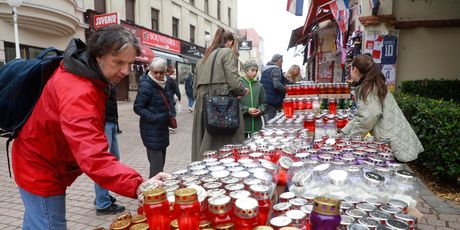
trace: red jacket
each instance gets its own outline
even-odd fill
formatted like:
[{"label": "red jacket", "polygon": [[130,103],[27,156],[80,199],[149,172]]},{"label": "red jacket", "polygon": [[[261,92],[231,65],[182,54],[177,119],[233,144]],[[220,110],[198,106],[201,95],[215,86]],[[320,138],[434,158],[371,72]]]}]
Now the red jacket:
[{"label": "red jacket", "polygon": [[14,142],[12,155],[15,180],[21,188],[31,193],[43,196],[57,195],[65,193],[67,187],[71,185],[80,174],[85,173],[94,181],[101,186],[114,192],[132,198],[136,198],[136,189],[143,181],[141,175],[131,168],[119,162],[108,150],[107,140],[104,133],[104,120],[106,97],[103,89],[105,84],[99,80],[92,80],[66,72],[62,63],[48,82],[30,117]]}]

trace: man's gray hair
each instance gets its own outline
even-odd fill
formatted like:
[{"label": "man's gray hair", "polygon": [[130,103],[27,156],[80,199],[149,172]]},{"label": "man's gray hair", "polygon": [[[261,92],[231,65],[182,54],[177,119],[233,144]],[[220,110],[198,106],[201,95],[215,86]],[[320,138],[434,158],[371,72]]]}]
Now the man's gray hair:
[{"label": "man's gray hair", "polygon": [[148,67],[148,68],[151,72],[154,69],[160,69],[164,71],[166,71],[168,66],[167,62],[168,61],[160,57],[155,57],[150,63]]}]

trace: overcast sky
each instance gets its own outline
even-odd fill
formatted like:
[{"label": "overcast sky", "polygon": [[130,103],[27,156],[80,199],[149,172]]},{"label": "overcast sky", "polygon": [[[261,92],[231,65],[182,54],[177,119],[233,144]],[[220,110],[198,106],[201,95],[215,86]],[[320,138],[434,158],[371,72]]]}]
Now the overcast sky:
[{"label": "overcast sky", "polygon": [[283,69],[285,71],[293,64],[302,65],[303,57],[299,56],[294,58],[294,48],[291,48],[288,53],[287,48],[290,38],[292,30],[293,30],[303,25],[308,11],[307,5],[309,1],[305,0],[303,14],[302,16],[296,16],[286,11],[287,0],[238,0],[238,29],[250,28],[254,28],[264,41],[264,65],[275,53],[279,53],[284,56]]}]

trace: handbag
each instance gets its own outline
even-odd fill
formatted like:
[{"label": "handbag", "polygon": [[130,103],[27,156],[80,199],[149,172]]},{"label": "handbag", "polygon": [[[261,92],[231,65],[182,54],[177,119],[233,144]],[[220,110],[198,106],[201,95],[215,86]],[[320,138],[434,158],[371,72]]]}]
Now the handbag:
[{"label": "handbag", "polygon": [[161,94],[164,102],[168,109],[169,118],[168,122],[168,126],[174,129],[177,128],[177,121],[174,116],[173,116],[171,112],[169,103],[166,97],[165,96],[163,91],[160,91]]},{"label": "handbag", "polygon": [[208,133],[218,135],[233,135],[238,129],[240,124],[240,120],[239,116],[240,110],[239,103],[236,97],[230,96],[210,96],[210,89],[212,85],[212,80],[214,73],[214,69],[216,57],[220,50],[218,50],[214,56],[212,61],[211,74],[210,81],[208,87],[208,95],[205,96],[205,105],[206,125],[206,129]]}]

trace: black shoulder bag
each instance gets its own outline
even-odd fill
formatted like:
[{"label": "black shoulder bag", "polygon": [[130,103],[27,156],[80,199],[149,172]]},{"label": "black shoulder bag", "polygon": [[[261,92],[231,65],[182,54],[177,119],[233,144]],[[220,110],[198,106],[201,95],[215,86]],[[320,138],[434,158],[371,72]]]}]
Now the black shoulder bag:
[{"label": "black shoulder bag", "polygon": [[240,124],[239,113],[240,112],[239,103],[236,97],[230,96],[214,96],[210,95],[210,89],[212,86],[212,80],[214,73],[214,68],[217,55],[220,50],[218,50],[214,56],[212,62],[210,82],[208,86],[208,95],[205,96],[206,129],[208,133],[218,135],[233,135],[238,129]]}]

